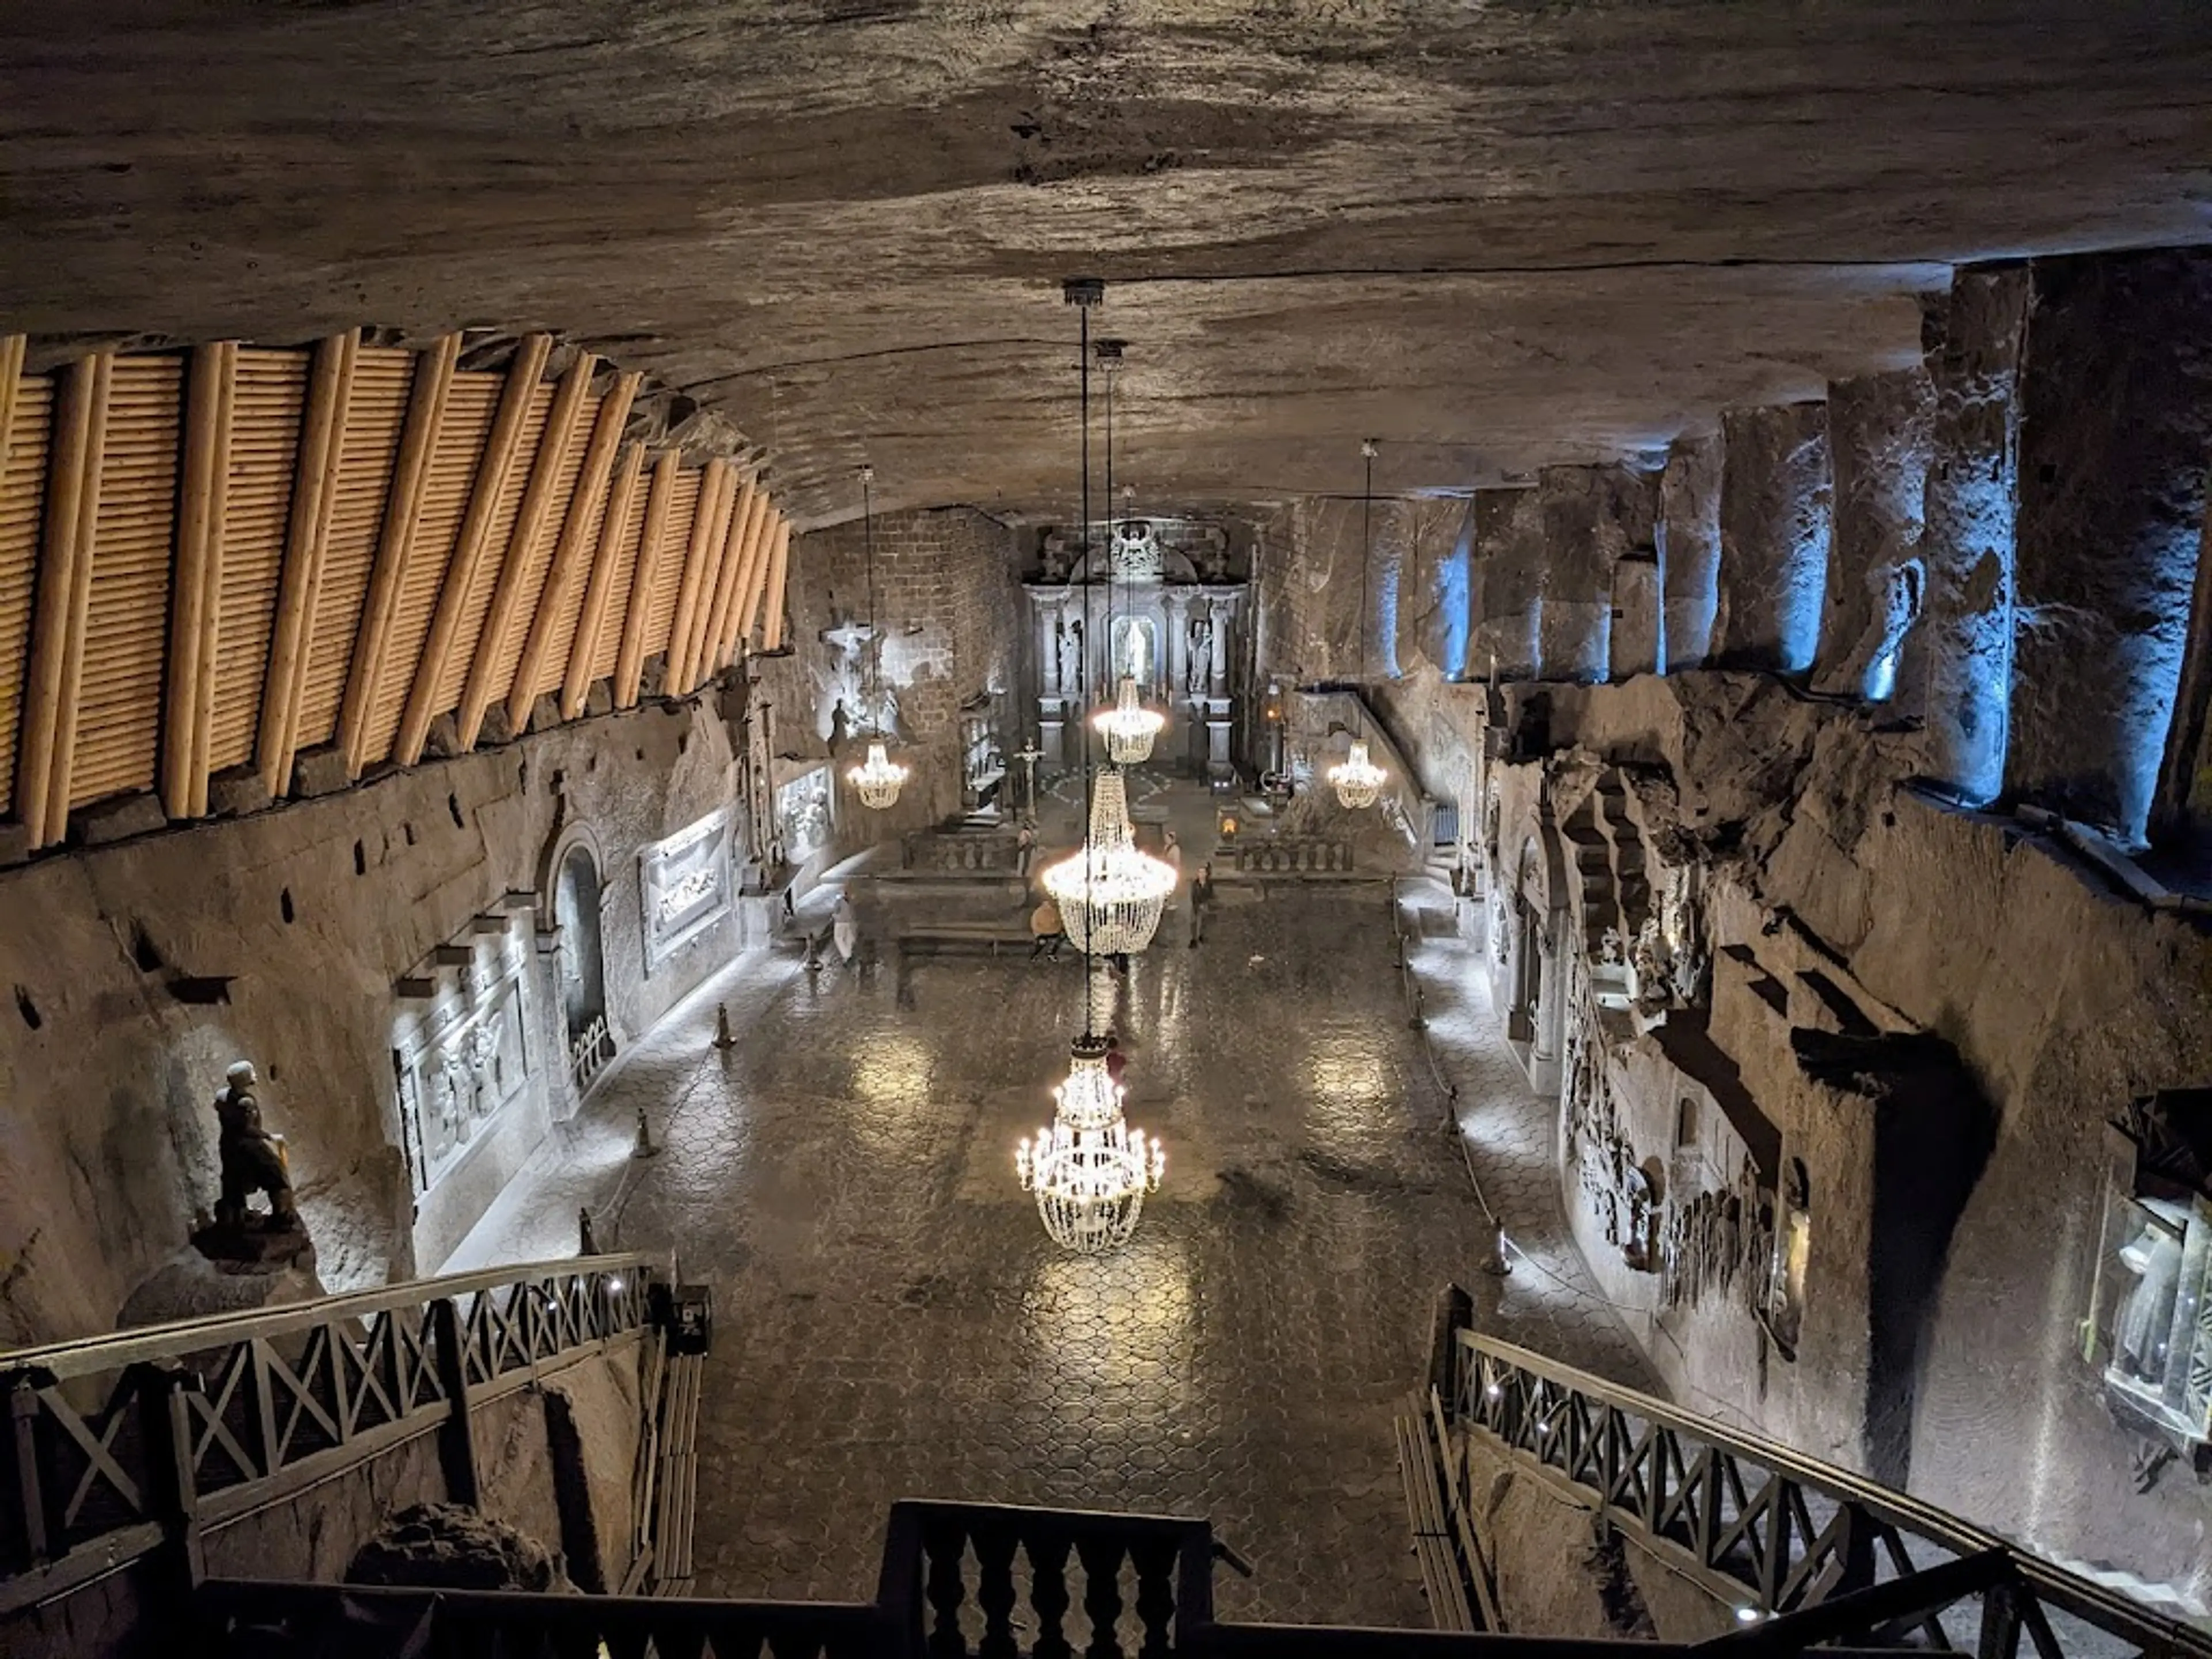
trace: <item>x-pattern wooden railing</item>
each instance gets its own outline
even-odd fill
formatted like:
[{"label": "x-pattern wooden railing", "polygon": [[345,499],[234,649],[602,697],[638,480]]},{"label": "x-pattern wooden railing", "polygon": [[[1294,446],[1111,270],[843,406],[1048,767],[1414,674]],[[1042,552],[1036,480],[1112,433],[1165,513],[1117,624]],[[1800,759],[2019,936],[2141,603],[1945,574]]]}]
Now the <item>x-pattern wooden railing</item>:
[{"label": "x-pattern wooden railing", "polygon": [[1745,1641],[1773,1630],[1802,1644],[1817,1611],[1838,1608],[1853,1614],[1838,1628],[1874,1647],[1905,1644],[1942,1650],[1969,1645],[1984,1659],[2014,1659],[2025,1634],[2039,1659],[2124,1653],[2212,1659],[2212,1635],[2160,1615],[2112,1590],[2015,1550],[2000,1539],[1942,1511],[1774,1443],[1678,1413],[1663,1403],[1466,1329],[1455,1334],[1450,1407],[1454,1422],[1501,1443],[1601,1502],[1606,1518],[1672,1555],[1686,1572],[1743,1609]]},{"label": "x-pattern wooden railing", "polygon": [[312,1302],[267,1313],[207,1319],[0,1355],[0,1392],[8,1401],[9,1426],[0,1450],[0,1612],[52,1596],[131,1559],[174,1543],[196,1558],[200,1528],[260,1506],[422,1434],[437,1431],[450,1485],[472,1495],[476,1476],[467,1410],[647,1322],[654,1264],[642,1256],[608,1256],[509,1268]]}]

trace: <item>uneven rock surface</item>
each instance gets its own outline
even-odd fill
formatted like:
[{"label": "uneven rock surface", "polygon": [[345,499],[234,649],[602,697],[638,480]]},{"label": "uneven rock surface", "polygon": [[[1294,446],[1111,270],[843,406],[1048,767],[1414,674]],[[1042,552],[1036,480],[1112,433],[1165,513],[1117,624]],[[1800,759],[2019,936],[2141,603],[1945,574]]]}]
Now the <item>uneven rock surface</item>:
[{"label": "uneven rock surface", "polygon": [[1128,453],[1145,493],[1176,503],[1311,489],[1364,434],[1383,440],[1377,489],[1455,487],[1658,445],[1722,407],[1816,396],[1825,379],[1909,364],[1918,349],[1918,293],[1944,286],[1944,262],[2014,250],[2196,238],[2212,11],[2188,0],[1923,5],[1869,0],[1809,9],[1782,0],[1618,0],[1408,10],[1257,0],[775,9],[672,0],[617,8],[560,0],[522,9],[423,0],[374,7],[204,8],[171,0],[26,0],[0,21],[0,304],[50,359],[82,335],[289,339],[367,321],[421,335],[460,324],[557,326],[643,370],[769,451],[780,496],[806,524],[853,514],[848,471],[866,451],[884,504],[1062,502],[1071,490],[1073,327],[1056,283],[1086,267],[1107,278],[1112,328],[1136,343],[1122,386]]}]

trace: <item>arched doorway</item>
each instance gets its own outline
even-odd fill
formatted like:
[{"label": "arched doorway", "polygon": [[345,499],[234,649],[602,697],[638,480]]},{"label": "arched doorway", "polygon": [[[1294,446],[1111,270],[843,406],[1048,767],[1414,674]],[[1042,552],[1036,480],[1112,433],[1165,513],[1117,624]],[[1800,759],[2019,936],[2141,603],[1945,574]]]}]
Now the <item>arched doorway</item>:
[{"label": "arched doorway", "polygon": [[590,848],[579,843],[568,848],[557,870],[554,894],[555,922],[560,932],[560,988],[571,1075],[579,1097],[586,1091],[615,1051],[606,1013],[600,914],[600,880]]}]

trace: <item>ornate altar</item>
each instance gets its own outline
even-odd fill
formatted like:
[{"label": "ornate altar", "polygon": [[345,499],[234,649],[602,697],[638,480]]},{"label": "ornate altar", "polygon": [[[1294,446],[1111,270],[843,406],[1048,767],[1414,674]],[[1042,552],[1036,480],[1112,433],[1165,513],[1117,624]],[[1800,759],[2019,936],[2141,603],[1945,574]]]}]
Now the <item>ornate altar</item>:
[{"label": "ornate altar", "polygon": [[1249,562],[1223,527],[1191,520],[1133,518],[1093,524],[1087,557],[1078,531],[1053,529],[1042,537],[1036,565],[1024,583],[1031,629],[1029,678],[1044,768],[1059,771],[1080,764],[1079,727],[1095,708],[1108,702],[1121,676],[1134,678],[1146,703],[1166,714],[1168,723],[1153,751],[1153,765],[1223,781],[1233,777],[1240,757],[1232,751],[1238,703],[1249,692]]}]

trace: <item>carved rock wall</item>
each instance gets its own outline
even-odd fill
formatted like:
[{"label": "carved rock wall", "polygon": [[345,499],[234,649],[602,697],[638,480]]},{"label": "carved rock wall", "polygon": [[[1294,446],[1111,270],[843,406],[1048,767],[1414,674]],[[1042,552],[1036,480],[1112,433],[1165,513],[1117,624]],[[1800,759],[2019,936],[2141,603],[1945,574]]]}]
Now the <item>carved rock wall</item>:
[{"label": "carved rock wall", "polygon": [[[251,1056],[262,1069],[264,1118],[289,1140],[292,1172],[326,1284],[338,1290],[408,1275],[416,1263],[392,1057],[398,980],[512,891],[550,897],[543,862],[572,830],[586,832],[599,864],[607,1013],[621,1042],[647,1028],[736,946],[733,920],[710,926],[648,977],[644,969],[637,849],[729,803],[736,786],[729,728],[708,707],[657,706],[397,775],[349,793],[45,861],[0,877],[0,982],[14,993],[0,1038],[0,1343],[31,1342],[105,1330],[137,1282],[168,1257],[216,1186],[213,1097],[230,1059]],[[533,1072],[550,1085],[567,1064],[542,957],[532,963]]]}]

